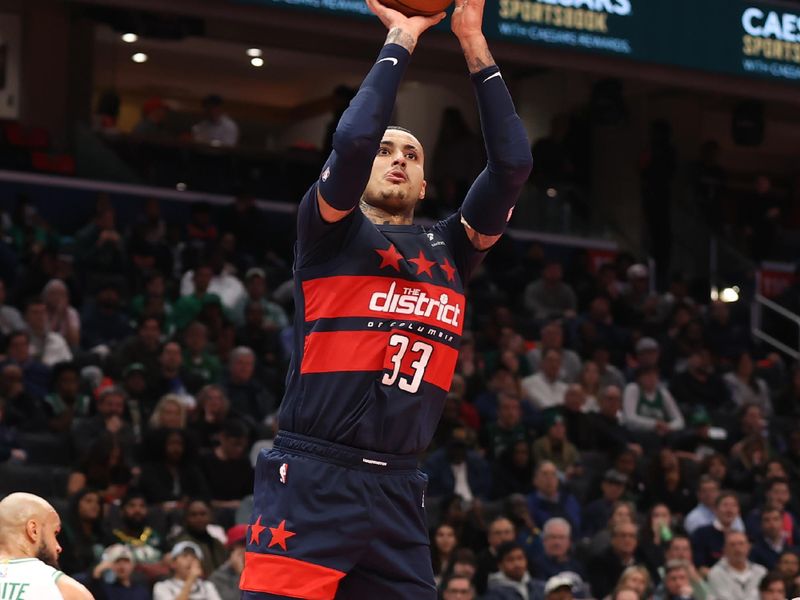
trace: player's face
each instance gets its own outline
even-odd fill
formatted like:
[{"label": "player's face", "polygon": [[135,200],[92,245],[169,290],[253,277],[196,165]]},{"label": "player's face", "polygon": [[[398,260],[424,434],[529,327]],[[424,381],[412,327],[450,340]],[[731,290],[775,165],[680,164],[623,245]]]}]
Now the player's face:
[{"label": "player's face", "polygon": [[422,146],[414,136],[406,132],[390,129],[385,132],[373,164],[370,179],[364,192],[363,198],[366,203],[394,214],[402,214],[413,208],[425,195],[426,183],[424,179],[424,156]]},{"label": "player's face", "polygon": [[57,513],[54,510],[47,513],[40,525],[36,559],[37,558],[51,567],[58,568],[58,558],[62,550],[57,538],[61,528],[61,522]]}]

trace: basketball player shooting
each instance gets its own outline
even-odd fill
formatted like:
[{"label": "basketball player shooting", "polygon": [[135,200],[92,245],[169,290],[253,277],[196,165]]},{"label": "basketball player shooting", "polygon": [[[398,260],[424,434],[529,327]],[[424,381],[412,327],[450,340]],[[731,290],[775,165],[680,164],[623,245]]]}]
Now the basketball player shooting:
[{"label": "basketball player shooting", "polygon": [[484,0],[457,0],[451,28],[461,44],[477,97],[488,163],[469,191],[459,211],[428,229],[413,224],[414,207],[425,197],[424,148],[412,133],[389,124],[398,88],[420,35],[445,17],[408,17],[372,0],[366,2],[390,32],[378,58],[337,126],[331,155],[299,207],[295,270],[294,352],[279,416],[281,429],[271,450],[261,451],[256,469],[255,502],[241,584],[244,600],[280,598],[370,600],[434,600],[436,596],[424,507],[425,474],[418,470],[418,455],[426,449],[435,431],[456,364],[465,311],[464,286],[472,271],[502,234],[531,168],[529,143],[500,72],[491,55],[482,32]]}]

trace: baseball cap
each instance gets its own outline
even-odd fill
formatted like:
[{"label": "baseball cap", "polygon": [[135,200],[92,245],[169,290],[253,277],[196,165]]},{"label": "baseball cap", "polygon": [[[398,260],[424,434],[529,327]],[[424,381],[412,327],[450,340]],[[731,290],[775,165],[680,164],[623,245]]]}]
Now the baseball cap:
[{"label": "baseball cap", "polygon": [[650,337],[642,337],[637,343],[635,349],[637,353],[648,351],[657,350],[660,348],[659,343],[654,339]]},{"label": "baseball cap", "polygon": [[245,280],[248,280],[253,277],[258,277],[265,278],[265,271],[262,269],[257,267],[253,267],[248,269],[245,275]]},{"label": "baseball cap", "polygon": [[691,426],[703,426],[711,424],[711,420],[710,416],[707,411],[704,407],[700,406],[691,414],[689,421]]},{"label": "baseball cap", "polygon": [[608,482],[615,483],[622,485],[626,485],[628,481],[628,477],[623,473],[615,469],[610,469],[605,472],[603,480]]},{"label": "baseball cap", "polygon": [[146,372],[146,368],[144,364],[137,362],[135,362],[130,364],[124,369],[123,373],[123,377],[127,378],[130,375],[135,372],[139,372],[144,373]]},{"label": "baseball cap", "polygon": [[647,267],[641,263],[637,263],[630,266],[627,270],[627,279],[642,278],[647,278],[649,275],[649,271]]},{"label": "baseball cap", "polygon": [[557,590],[558,589],[565,587],[572,589],[573,581],[571,577],[562,574],[558,574],[548,579],[545,585],[544,593],[548,594]]},{"label": "baseball cap", "polygon": [[546,428],[549,429],[553,426],[564,421],[563,417],[560,412],[555,411],[551,411],[546,417],[545,422]]},{"label": "baseball cap", "polygon": [[244,544],[246,539],[248,525],[244,524],[237,524],[228,529],[226,533],[227,539],[226,547],[230,549],[235,546],[240,544]]},{"label": "baseball cap", "polygon": [[180,541],[174,545],[171,551],[170,556],[174,558],[188,551],[193,552],[199,560],[203,560],[203,553],[200,547],[196,543],[189,541]]},{"label": "baseball cap", "polygon": [[134,562],[133,552],[124,544],[114,544],[107,548],[104,553],[104,560],[114,563],[120,560],[127,560]]}]

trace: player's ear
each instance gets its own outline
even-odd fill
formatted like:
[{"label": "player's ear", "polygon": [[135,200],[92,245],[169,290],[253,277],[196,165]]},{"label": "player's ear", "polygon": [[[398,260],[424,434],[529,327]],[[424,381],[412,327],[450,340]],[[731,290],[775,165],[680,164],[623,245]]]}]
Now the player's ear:
[{"label": "player's ear", "polygon": [[425,197],[427,185],[427,181],[423,180],[420,191],[418,200],[420,201],[424,199]]}]

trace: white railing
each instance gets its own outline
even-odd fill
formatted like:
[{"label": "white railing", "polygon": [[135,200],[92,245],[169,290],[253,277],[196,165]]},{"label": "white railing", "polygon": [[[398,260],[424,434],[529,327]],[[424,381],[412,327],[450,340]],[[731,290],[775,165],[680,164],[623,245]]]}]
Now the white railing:
[{"label": "white railing", "polygon": [[[800,360],[800,316],[794,313],[766,297],[760,294],[756,293],[751,306],[751,313],[752,335],[757,338],[769,344],[790,356],[795,360]],[[761,327],[762,321],[762,312],[764,308],[769,309],[788,320],[798,327],[798,341],[797,346],[793,348],[764,331]]]}]

